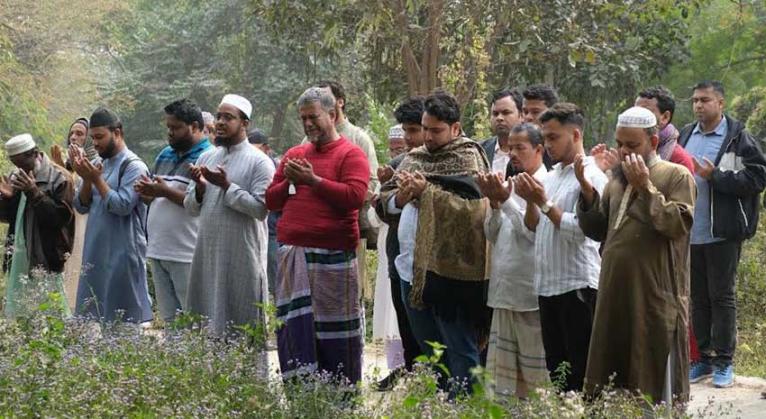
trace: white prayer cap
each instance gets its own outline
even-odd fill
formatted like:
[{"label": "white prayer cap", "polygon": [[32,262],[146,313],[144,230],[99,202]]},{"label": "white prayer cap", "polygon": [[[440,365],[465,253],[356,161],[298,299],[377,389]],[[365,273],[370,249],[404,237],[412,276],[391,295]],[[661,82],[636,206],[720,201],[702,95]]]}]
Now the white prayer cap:
[{"label": "white prayer cap", "polygon": [[214,124],[215,120],[214,116],[209,112],[204,111],[202,112],[203,122],[206,124]]},{"label": "white prayer cap", "polygon": [[392,126],[389,131],[388,136],[389,140],[394,139],[403,139],[404,137],[404,131],[401,124],[397,124],[399,125]]},{"label": "white prayer cap", "polygon": [[10,139],[5,143],[5,147],[6,153],[9,157],[23,153],[33,149],[37,146],[33,138],[30,134],[20,134],[22,135],[15,136]]},{"label": "white prayer cap", "polygon": [[634,128],[652,128],[657,126],[657,122],[656,117],[653,112],[645,108],[637,106],[634,106],[623,112],[618,117],[617,127]]},{"label": "white prayer cap", "polygon": [[249,120],[252,112],[252,106],[250,102],[245,98],[241,96],[233,94],[226,94],[223,98],[220,105],[227,104],[235,107],[244,113]]}]

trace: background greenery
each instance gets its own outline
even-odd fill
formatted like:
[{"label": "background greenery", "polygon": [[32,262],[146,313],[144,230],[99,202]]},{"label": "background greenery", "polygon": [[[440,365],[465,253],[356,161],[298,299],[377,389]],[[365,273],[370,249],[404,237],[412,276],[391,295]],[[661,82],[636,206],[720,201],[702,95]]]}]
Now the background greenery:
[{"label": "background greenery", "polygon": [[[379,141],[392,121],[390,110],[400,98],[442,86],[455,93],[464,109],[463,123],[470,137],[488,137],[488,95],[499,88],[545,82],[557,85],[563,98],[583,106],[588,116],[587,144],[610,140],[616,113],[632,102],[639,88],[662,82],[674,91],[678,100],[677,126],[690,121],[690,87],[703,77],[723,80],[730,100],[766,84],[762,66],[766,58],[766,6],[762,0],[654,0],[628,1],[580,0],[510,0],[502,7],[485,0],[385,0],[380,2],[308,0],[102,0],[94,4],[81,0],[49,0],[42,2],[4,0],[0,6],[0,140],[28,130],[45,145],[63,141],[69,123],[103,103],[116,109],[124,119],[129,146],[151,160],[165,141],[161,107],[176,98],[189,96],[211,111],[225,92],[239,92],[255,103],[255,124],[270,134],[277,150],[282,152],[302,138],[293,103],[302,90],[320,78],[341,79],[349,93],[348,113],[357,124],[369,127]],[[766,106],[758,107],[761,124],[766,118]]]}]

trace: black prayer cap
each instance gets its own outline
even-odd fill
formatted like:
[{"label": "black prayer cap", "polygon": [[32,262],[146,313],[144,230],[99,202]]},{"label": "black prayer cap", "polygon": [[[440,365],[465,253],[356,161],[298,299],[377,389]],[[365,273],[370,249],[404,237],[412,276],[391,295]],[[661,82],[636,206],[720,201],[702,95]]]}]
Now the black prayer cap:
[{"label": "black prayer cap", "polygon": [[116,128],[121,126],[121,122],[118,116],[113,112],[107,108],[103,107],[98,107],[92,114],[90,118],[90,128],[105,127],[112,128]]},{"label": "black prayer cap", "polygon": [[250,144],[262,144],[267,145],[268,143],[268,139],[266,135],[260,130],[256,129],[248,133],[248,140]]}]

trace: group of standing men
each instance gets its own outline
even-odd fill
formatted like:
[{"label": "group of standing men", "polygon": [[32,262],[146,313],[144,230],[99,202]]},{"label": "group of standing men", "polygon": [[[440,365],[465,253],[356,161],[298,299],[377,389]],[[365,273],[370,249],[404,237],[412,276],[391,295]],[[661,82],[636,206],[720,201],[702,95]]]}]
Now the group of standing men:
[{"label": "group of standing men", "polygon": [[[28,286],[21,278],[39,266],[50,273],[58,289],[71,253],[77,253],[77,232],[83,237],[76,312],[101,319],[145,322],[152,318],[145,264],[149,257],[160,314],[169,323],[179,310],[203,315],[216,335],[234,333],[234,326],[266,320],[261,305],[272,291],[281,324],[276,336],[281,370],[285,378],[322,369],[354,382],[361,380],[363,313],[360,297],[367,209],[371,206],[390,227],[386,243],[393,300],[408,370],[418,355],[432,353],[431,341],[447,345],[443,360],[453,379],[442,376],[441,385],[453,394],[466,389],[474,367],[485,364],[499,392],[525,397],[530,389],[552,380],[566,389],[596,393],[607,384],[652,396],[652,400],[686,401],[689,383],[713,374],[717,387],[732,385],[735,337],[734,280],[742,242],[755,233],[760,195],[766,184],[766,162],[758,145],[739,123],[724,114],[724,91],[719,82],[700,82],[692,91],[696,121],[678,132],[671,123],[676,102],[664,87],[642,90],[634,106],[619,115],[615,134],[617,149],[599,145],[585,156],[582,111],[572,103],[559,103],[555,89],[542,85],[496,93],[491,105],[493,137],[479,144],[463,135],[459,103],[446,91],[404,100],[396,109],[399,155],[379,169],[371,138],[345,118],[346,95],[339,84],[329,82],[307,89],[296,102],[306,138],[276,162],[248,141],[253,105],[240,95],[225,95],[210,127],[198,105],[184,98],[165,107],[169,145],[157,156],[152,171],[126,147],[120,118],[104,107],[71,125],[66,163],[60,150],[49,159],[27,134],[12,138],[4,146],[17,171],[0,181],[0,217],[11,224],[13,248],[5,312],[13,317]],[[689,368],[689,289],[693,328],[701,357]],[[76,213],[88,217],[84,231],[75,231]],[[394,375],[378,385],[389,388]],[[266,281],[269,263],[274,279]]]},{"label": "group of standing men", "polygon": [[[407,369],[418,354],[431,352],[430,340],[446,344],[444,363],[458,383],[470,383],[472,367],[485,365],[497,391],[525,397],[530,389],[552,380],[563,388],[595,394],[608,385],[649,395],[654,402],[687,402],[690,383],[712,376],[716,388],[734,384],[733,358],[736,336],[734,283],[742,242],[754,234],[758,218],[760,193],[766,185],[766,162],[759,145],[738,122],[724,113],[724,89],[718,81],[704,81],[694,86],[692,100],[696,120],[679,132],[671,123],[676,104],[670,91],[659,86],[640,91],[634,106],[619,115],[615,130],[616,149],[599,143],[586,157],[583,141],[584,114],[575,104],[558,102],[555,90],[545,85],[530,86],[523,92],[504,90],[493,96],[491,111],[493,137],[478,144],[462,138],[457,103],[446,93],[405,100],[395,113],[410,149],[380,170],[382,186],[377,208],[382,219],[391,225],[387,246],[392,289]],[[387,388],[395,376],[379,384]],[[410,128],[421,120],[420,132]]]}]

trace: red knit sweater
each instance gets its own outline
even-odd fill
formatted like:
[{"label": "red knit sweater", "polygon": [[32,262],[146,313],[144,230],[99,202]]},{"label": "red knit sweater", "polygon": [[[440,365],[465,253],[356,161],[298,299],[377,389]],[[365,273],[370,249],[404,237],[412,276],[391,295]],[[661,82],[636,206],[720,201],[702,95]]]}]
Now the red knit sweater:
[{"label": "red knit sweater", "polygon": [[[266,203],[269,210],[283,212],[277,224],[277,242],[291,245],[338,250],[354,250],[359,242],[358,213],[365,200],[370,176],[369,163],[362,149],[342,137],[340,139],[324,145],[319,150],[314,144],[308,143],[293,147],[285,154],[266,193]],[[296,194],[288,195],[289,183],[283,172],[285,162],[292,158],[305,158],[310,162],[316,175],[323,179],[314,186],[296,185]]]}]

